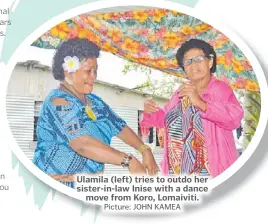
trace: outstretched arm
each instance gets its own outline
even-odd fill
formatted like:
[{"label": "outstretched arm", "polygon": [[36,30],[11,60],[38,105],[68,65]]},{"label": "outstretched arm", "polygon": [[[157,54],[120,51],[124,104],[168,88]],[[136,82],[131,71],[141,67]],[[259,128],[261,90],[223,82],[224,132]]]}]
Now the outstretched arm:
[{"label": "outstretched arm", "polygon": [[[101,141],[94,137],[94,124],[88,123],[87,127],[82,123],[82,119],[79,119],[79,108],[77,108],[75,104],[67,101],[63,98],[54,98],[51,104],[49,104],[47,108],[47,113],[54,113],[56,118],[55,120],[48,120],[48,122],[53,122],[54,126],[56,127],[58,132],[61,133],[61,137],[68,143],[72,150],[82,156],[87,158],[98,162],[112,164],[117,165],[121,165],[126,154],[115,149],[105,144]],[[145,170],[141,163],[135,158],[134,156],[130,163],[129,169],[131,173],[141,173],[146,174]],[[125,124],[124,122],[118,119],[117,126],[113,126],[114,133],[118,133]]]},{"label": "outstretched arm", "polygon": [[[144,144],[142,141],[136,134],[132,129],[127,126],[126,125],[123,129],[117,136],[120,139],[125,143],[134,148],[138,150],[140,147],[144,145]],[[143,163],[144,165],[148,171],[149,175],[155,175],[158,169],[158,168],[151,150],[146,150],[142,153],[143,159]]]},{"label": "outstretched arm", "polygon": [[144,114],[143,118],[141,122],[142,125],[149,127],[164,128],[164,121],[166,112],[176,105],[177,105],[180,100],[178,93],[178,91],[175,91],[171,98],[166,104],[163,108],[158,107],[156,103],[152,100],[146,100],[144,103]]},{"label": "outstretched arm", "polygon": [[[120,165],[124,158],[126,154],[122,152],[118,151],[111,147],[106,145],[95,138],[88,136],[80,136],[80,137],[73,139],[69,144],[72,149],[79,154],[85,157],[93,160],[99,162],[103,163],[116,165]],[[133,158],[130,163],[129,168],[130,172],[133,173],[140,173],[144,174],[146,173],[144,168],[140,162],[135,158],[133,156]]]}]

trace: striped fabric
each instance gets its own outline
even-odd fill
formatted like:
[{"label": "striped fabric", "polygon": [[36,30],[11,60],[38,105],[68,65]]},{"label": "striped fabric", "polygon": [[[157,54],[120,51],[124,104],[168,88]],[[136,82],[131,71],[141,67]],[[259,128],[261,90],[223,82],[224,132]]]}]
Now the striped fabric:
[{"label": "striped fabric", "polygon": [[166,114],[165,120],[165,124],[168,131],[168,155],[170,170],[174,175],[209,175],[208,166],[208,161],[206,152],[205,141],[203,131],[202,121],[200,116],[196,107],[191,104],[188,99],[184,99]]}]

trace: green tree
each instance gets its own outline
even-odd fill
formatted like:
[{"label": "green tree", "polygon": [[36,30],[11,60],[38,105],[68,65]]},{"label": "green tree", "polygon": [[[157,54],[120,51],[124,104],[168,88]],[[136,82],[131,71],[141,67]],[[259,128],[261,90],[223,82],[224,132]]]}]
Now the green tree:
[{"label": "green tree", "polygon": [[243,100],[244,115],[243,122],[243,140],[242,145],[243,143],[243,149],[245,150],[252,139],[256,131],[259,121],[261,109],[261,97],[259,92],[255,92],[247,90],[243,90],[241,96],[242,94]]},{"label": "green tree", "polygon": [[160,79],[156,78],[158,77],[153,77],[152,73],[153,69],[149,67],[132,62],[127,61],[122,72],[125,76],[128,72],[134,71],[137,72],[140,72],[146,76],[146,80],[145,82],[141,84],[136,86],[134,89],[154,95],[165,97],[170,97],[176,88],[176,87],[180,81],[180,79],[174,76],[169,75],[165,73],[162,73],[162,75]]}]

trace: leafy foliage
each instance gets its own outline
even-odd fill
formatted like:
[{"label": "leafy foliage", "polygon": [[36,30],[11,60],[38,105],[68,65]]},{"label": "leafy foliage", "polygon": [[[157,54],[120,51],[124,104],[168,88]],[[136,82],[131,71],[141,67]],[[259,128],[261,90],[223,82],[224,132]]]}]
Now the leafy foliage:
[{"label": "leafy foliage", "polygon": [[136,90],[148,93],[149,94],[165,97],[170,97],[174,91],[176,87],[176,86],[179,82],[179,78],[169,75],[163,73],[163,77],[160,78],[162,79],[157,79],[152,76],[152,68],[135,63],[127,61],[122,72],[125,76],[130,71],[140,72],[146,76],[147,80],[143,83],[135,87]]},{"label": "leafy foliage", "polygon": [[246,149],[246,148],[252,139],[256,131],[259,122],[261,109],[261,100],[260,93],[251,91],[244,91],[244,110],[245,114],[244,116],[243,135],[243,148]]}]

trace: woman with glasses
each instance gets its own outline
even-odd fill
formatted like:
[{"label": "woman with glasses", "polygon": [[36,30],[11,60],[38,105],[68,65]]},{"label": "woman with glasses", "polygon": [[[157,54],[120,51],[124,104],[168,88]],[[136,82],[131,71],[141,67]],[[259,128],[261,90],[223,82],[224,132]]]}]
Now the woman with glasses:
[{"label": "woman with glasses", "polygon": [[171,174],[178,175],[207,175],[213,177],[218,176],[235,162],[238,156],[232,131],[239,127],[243,116],[243,110],[230,87],[225,83],[216,79],[213,75],[216,70],[216,54],[212,46],[203,40],[195,39],[191,39],[183,44],[178,50],[176,56],[177,62],[183,69],[186,75],[187,80],[173,95],[164,108],[159,108],[153,100],[147,100],[144,104],[144,117],[142,121],[142,125],[153,126],[160,128],[165,128],[165,144],[164,157],[161,164],[162,172],[165,175]]}]

